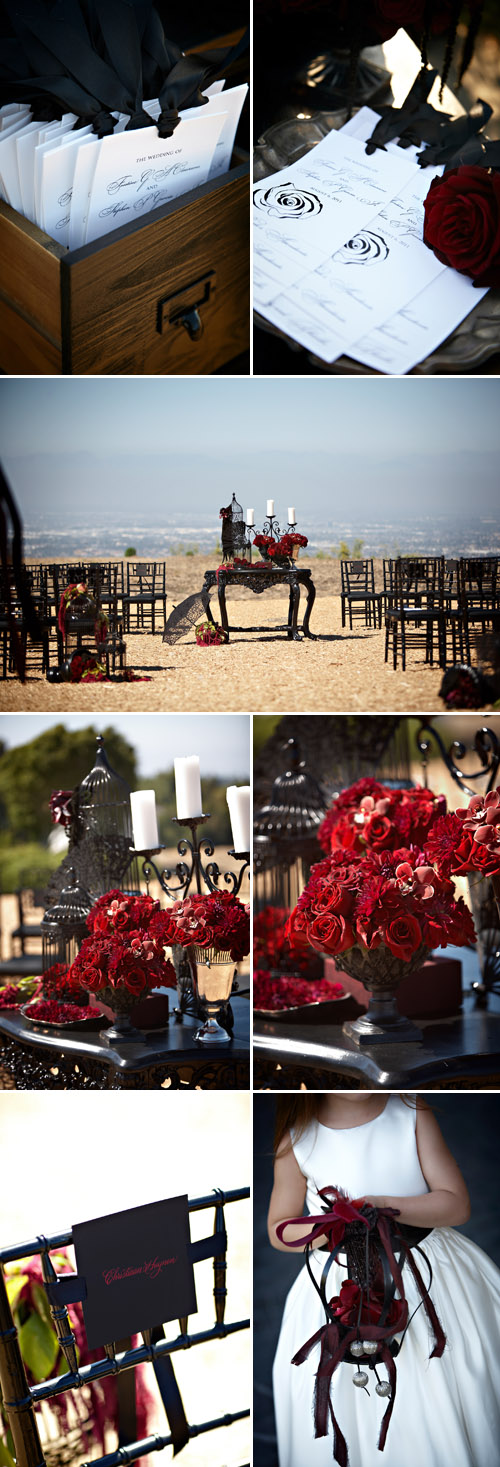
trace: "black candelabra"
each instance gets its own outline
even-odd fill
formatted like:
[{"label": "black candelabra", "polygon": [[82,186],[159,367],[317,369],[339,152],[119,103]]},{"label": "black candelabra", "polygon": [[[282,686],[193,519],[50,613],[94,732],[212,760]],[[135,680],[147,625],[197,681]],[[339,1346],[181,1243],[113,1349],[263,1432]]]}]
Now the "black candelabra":
[{"label": "black candelabra", "polygon": [[142,869],[148,892],[151,879],[156,878],[163,892],[174,901],[186,898],[194,881],[197,891],[200,895],[204,884],[212,894],[220,889],[221,880],[234,897],[239,894],[245,872],[249,870],[250,852],[237,852],[231,849],[227,852],[230,857],[241,864],[238,872],[232,871],[222,872],[217,862],[213,859],[215,852],[214,841],[209,835],[198,837],[198,827],[202,826],[211,818],[207,813],[182,820],[173,817],[173,823],[179,827],[188,826],[192,838],[183,835],[177,845],[177,853],[181,859],[172,867],[159,868],[154,859],[167,847],[159,846],[151,850],[134,851],[135,856],[142,860]]}]

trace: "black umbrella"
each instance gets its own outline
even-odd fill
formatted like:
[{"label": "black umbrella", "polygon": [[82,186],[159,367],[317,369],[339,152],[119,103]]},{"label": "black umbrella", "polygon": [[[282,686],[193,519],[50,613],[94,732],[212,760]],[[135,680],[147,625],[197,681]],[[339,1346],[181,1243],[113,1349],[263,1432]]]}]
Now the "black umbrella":
[{"label": "black umbrella", "polygon": [[172,646],[191,630],[198,621],[206,615],[207,611],[206,593],[196,593],[184,599],[178,606],[174,607],[167,621],[163,635],[163,641]]}]

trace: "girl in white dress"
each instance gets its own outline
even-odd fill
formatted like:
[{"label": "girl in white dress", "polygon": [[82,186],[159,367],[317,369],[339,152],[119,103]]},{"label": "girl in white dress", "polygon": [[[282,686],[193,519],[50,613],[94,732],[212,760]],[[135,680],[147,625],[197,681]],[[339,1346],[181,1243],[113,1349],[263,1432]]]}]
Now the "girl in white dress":
[{"label": "girl in white dress", "polygon": [[[471,1215],[467,1188],[430,1109],[422,1099],[358,1091],[306,1097],[290,1097],[288,1125],[285,1112],[278,1128],[274,1184],[268,1222],[271,1245],[289,1253],[293,1240],[304,1237],[307,1226],[289,1223],[281,1243],[276,1230],[288,1219],[322,1211],[319,1188],[338,1187],[352,1199],[364,1198],[374,1206],[397,1209],[399,1223],[430,1230],[421,1246],[432,1267],[431,1299],[447,1340],[442,1357],[429,1359],[435,1342],[424,1305],[416,1310],[397,1359],[397,1391],[383,1456],[376,1450],[386,1402],[374,1391],[375,1377],[369,1370],[369,1391],[353,1387],[354,1365],[340,1362],[332,1377],[331,1393],[336,1419],[347,1442],[349,1467],[431,1467],[500,1467],[500,1271],[476,1245],[453,1229]],[[280,1467],[334,1467],[332,1434],[316,1438],[312,1405],[320,1351],[319,1342],[301,1365],[292,1365],[292,1358],[326,1321],[322,1302],[304,1266],[287,1297],[274,1366],[274,1394]],[[407,1262],[402,1274],[409,1316],[422,1300]],[[324,1235],[314,1241],[310,1264],[319,1282],[326,1258]],[[334,1261],[329,1274],[327,1297],[338,1295],[347,1270]],[[414,1255],[425,1284],[429,1280],[422,1257]]]}]

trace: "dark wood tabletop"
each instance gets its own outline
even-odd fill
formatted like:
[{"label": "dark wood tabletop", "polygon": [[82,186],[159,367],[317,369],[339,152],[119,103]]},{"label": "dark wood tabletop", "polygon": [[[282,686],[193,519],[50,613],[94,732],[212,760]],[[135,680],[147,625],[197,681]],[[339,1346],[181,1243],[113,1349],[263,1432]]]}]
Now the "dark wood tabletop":
[{"label": "dark wood tabletop", "polygon": [[196,1041],[195,1036],[201,1020],[186,1015],[178,1016],[172,1011],[167,1028],[145,1032],[142,1041],[107,1044],[101,1019],[96,1021],[96,1029],[85,1029],[84,1033],[34,1029],[19,1011],[5,1009],[0,1015],[0,1065],[13,1080],[17,1089],[74,1088],[103,1089],[142,1089],[161,1088],[168,1080],[170,1088],[249,1088],[249,1003],[244,997],[232,997],[231,1002],[234,1018],[234,1036],[225,1044],[211,1047]]}]

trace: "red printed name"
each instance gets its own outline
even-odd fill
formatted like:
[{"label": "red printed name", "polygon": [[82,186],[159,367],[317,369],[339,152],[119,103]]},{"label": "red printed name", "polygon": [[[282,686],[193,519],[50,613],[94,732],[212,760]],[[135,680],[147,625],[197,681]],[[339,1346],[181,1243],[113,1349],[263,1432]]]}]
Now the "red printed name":
[{"label": "red printed name", "polygon": [[132,1266],[120,1269],[116,1267],[108,1270],[103,1271],[103,1277],[106,1285],[108,1286],[116,1282],[138,1275],[142,1275],[152,1280],[156,1279],[169,1266],[177,1262],[177,1257],[172,1257],[163,1259],[155,1258],[136,1266]]}]

